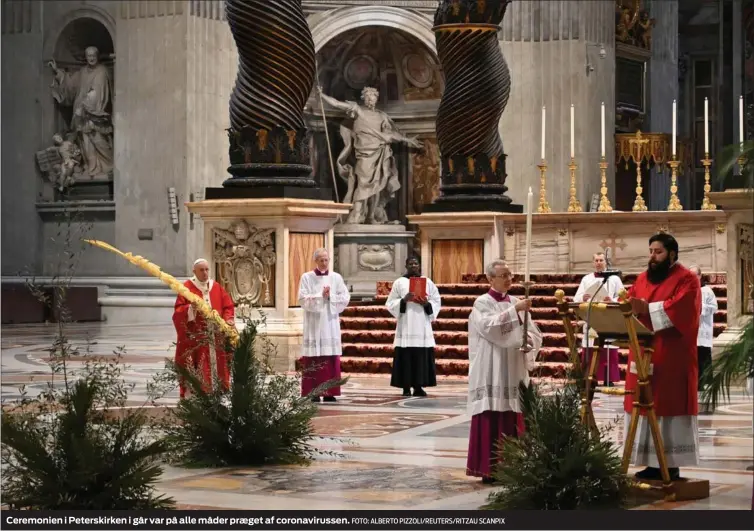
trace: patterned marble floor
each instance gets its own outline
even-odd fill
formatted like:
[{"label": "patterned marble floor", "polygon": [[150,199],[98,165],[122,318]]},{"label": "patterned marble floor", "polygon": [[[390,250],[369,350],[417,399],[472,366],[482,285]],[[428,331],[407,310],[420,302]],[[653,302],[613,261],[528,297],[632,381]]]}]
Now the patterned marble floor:
[{"label": "patterned marble floor", "polygon": [[[466,382],[459,378],[442,379],[427,398],[404,398],[388,385],[386,377],[353,377],[344,388],[342,398],[335,404],[322,404],[315,422],[319,448],[336,452],[338,457],[325,455],[307,467],[269,467],[258,469],[183,469],[167,467],[159,488],[176,499],[181,506],[195,508],[274,509],[473,509],[482,505],[492,489],[464,475],[469,420],[464,411]],[[737,391],[732,401],[712,414],[700,416],[701,461],[697,468],[683,470],[686,476],[710,480],[712,496],[703,501],[676,503],[660,502],[640,507],[644,509],[750,509],[753,473],[745,469],[753,463],[752,416],[752,397]],[[172,354],[173,327],[95,325],[72,325],[68,335],[82,351],[104,356],[123,346],[128,367],[124,378],[135,385],[128,402],[140,405],[146,398],[146,384],[164,365],[164,359]],[[31,395],[40,391],[47,383],[49,371],[45,361],[54,330],[48,326],[3,326],[2,331],[2,402],[17,399],[22,384]],[[595,400],[597,422],[614,424],[613,437],[622,438],[622,401],[616,397],[601,397]],[[168,405],[177,401],[177,392],[163,400]]]}]

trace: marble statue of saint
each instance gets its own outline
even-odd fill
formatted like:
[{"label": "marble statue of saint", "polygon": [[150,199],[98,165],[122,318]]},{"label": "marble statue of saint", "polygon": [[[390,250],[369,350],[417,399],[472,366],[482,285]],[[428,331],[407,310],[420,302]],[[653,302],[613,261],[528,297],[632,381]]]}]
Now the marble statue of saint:
[{"label": "marble statue of saint", "polygon": [[[375,108],[379,95],[378,89],[366,86],[362,92],[363,106],[353,102],[341,102],[322,93],[322,87],[318,87],[319,94],[324,102],[337,109],[345,111],[352,120],[352,125],[341,125],[341,133],[345,145],[337,160],[337,167],[339,175],[348,182],[348,189],[343,201],[354,205],[347,218],[346,223],[384,224],[389,222],[385,207],[401,186],[396,165],[390,143],[402,142],[413,148],[421,148],[422,144],[414,138],[408,138],[402,134],[387,114]],[[351,153],[354,157],[355,165],[350,164]]]},{"label": "marble statue of saint", "polygon": [[73,108],[73,114],[70,129],[75,135],[82,154],[83,162],[83,173],[90,178],[107,176],[112,172],[113,164],[112,124],[107,109],[112,97],[112,82],[107,67],[99,62],[99,50],[95,47],[88,47],[85,51],[87,65],[74,72],[67,72],[59,68],[54,60],[48,63],[55,73],[55,79],[51,87],[52,96],[59,105]]}]

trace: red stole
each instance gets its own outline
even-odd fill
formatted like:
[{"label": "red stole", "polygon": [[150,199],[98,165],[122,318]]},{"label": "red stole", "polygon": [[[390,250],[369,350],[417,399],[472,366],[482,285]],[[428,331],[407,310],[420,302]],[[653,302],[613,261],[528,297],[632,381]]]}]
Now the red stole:
[{"label": "red stole", "polygon": [[[648,280],[646,271],[640,275],[629,291],[630,297],[643,299],[650,303],[663,301],[663,308],[674,326],[655,332],[653,343],[651,382],[657,416],[698,415],[698,367],[696,342],[701,310],[701,289],[697,276],[677,262],[670,270],[669,276],[659,284],[653,284]],[[630,352],[626,380],[626,390],[637,390],[637,375],[630,372],[631,365],[635,360],[634,353]],[[631,412],[634,395],[626,395],[624,402],[625,412]],[[638,318],[647,328],[652,329],[650,315],[642,315]]]}]

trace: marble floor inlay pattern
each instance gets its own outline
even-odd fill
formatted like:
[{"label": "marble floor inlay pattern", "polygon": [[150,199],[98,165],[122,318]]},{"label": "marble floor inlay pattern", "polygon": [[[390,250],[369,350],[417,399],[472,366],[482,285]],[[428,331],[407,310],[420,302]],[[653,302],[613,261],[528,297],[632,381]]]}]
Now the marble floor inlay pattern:
[{"label": "marble floor inlay pattern", "polygon": [[[161,491],[174,497],[181,508],[271,509],[476,509],[494,489],[464,475],[469,422],[465,409],[466,381],[458,377],[440,378],[437,387],[428,389],[428,398],[403,398],[400,390],[389,387],[389,377],[352,375],[337,403],[322,403],[313,425],[319,437],[314,443],[325,452],[309,466],[280,466],[233,469],[185,469],[167,466],[159,485]],[[639,509],[747,509],[751,507],[752,472],[746,470],[754,460],[752,433],[752,397],[736,390],[731,401],[712,413],[699,416],[700,466],[683,470],[685,476],[710,480],[712,493],[709,499],[682,503],[655,502]],[[68,337],[82,352],[110,357],[117,348],[124,348],[125,380],[134,385],[128,404],[139,405],[147,399],[146,384],[164,365],[165,357],[172,357],[174,337],[172,326],[126,326],[92,324],[70,326]],[[19,399],[22,384],[28,394],[38,394],[47,384],[50,374],[46,363],[55,328],[36,324],[32,326],[2,326],[2,403]],[[611,436],[617,441],[623,438],[622,398],[600,395],[594,402],[598,424],[612,424]],[[162,407],[177,403],[177,390],[162,400]],[[70,364],[80,367],[83,359],[77,358]]]}]

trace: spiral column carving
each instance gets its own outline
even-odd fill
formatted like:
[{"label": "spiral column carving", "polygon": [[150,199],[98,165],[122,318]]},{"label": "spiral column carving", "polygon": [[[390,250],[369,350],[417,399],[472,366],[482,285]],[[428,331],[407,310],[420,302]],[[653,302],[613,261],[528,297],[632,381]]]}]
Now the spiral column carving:
[{"label": "spiral column carving", "polygon": [[292,186],[315,187],[310,159],[310,134],[306,126],[303,110],[314,83],[315,75],[315,51],[311,33],[301,6],[301,0],[225,0],[226,17],[238,50],[238,74],[230,99],[229,153],[231,165],[228,170],[234,176],[224,182],[224,186]]},{"label": "spiral column carving", "polygon": [[442,162],[441,195],[429,210],[477,210],[522,211],[507,195],[505,161],[506,157],[498,128],[500,118],[508,102],[510,91],[510,72],[499,46],[497,33],[510,0],[440,0],[435,16],[435,34],[438,56],[445,74],[445,88],[437,114],[436,131]]}]

